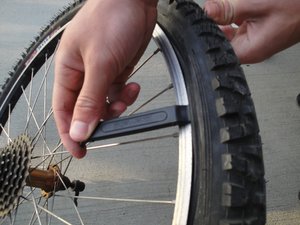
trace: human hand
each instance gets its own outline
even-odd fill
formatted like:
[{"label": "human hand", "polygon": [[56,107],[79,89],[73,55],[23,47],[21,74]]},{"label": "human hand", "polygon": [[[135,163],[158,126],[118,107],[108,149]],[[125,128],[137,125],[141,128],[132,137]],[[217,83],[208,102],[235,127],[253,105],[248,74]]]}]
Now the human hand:
[{"label": "human hand", "polygon": [[[206,0],[204,7],[209,17],[215,20],[220,26],[231,43],[241,63],[256,63],[264,60],[276,53],[293,45],[300,41],[300,0],[286,0],[282,1],[276,0]],[[229,25],[234,23],[239,27],[235,28]]]},{"label": "human hand", "polygon": [[[125,110],[127,106],[133,103],[137,97],[140,88],[138,84],[134,83],[126,84],[127,77],[132,71],[146,47],[151,37],[154,26],[156,22],[156,10],[157,0],[124,0],[120,1],[102,0],[88,0],[87,2],[70,23],[64,33],[57,52],[55,62],[55,78],[53,94],[53,110],[55,119],[60,137],[65,147],[71,154],[77,158],[82,158],[86,153],[86,149],[80,146],[80,142],[84,141],[89,137],[100,120],[118,116]],[[108,97],[110,104],[106,103],[106,97]]]}]

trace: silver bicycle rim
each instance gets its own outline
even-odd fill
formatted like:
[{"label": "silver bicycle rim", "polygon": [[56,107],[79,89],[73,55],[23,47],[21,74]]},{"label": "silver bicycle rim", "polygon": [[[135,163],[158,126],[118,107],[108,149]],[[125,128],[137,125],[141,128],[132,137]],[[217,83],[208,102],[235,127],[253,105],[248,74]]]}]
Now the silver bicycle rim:
[{"label": "silver bicycle rim", "polygon": [[[185,225],[187,222],[189,207],[191,187],[192,167],[192,156],[191,125],[186,125],[188,126],[180,127],[179,134],[179,151],[177,188],[176,195],[175,206],[172,223],[174,225]],[[162,51],[172,80],[176,95],[177,103],[179,105],[188,105],[188,101],[187,94],[182,72],[178,61],[175,53],[167,37],[161,28],[157,25],[154,30],[153,37],[158,46]],[[49,37],[47,42],[43,42],[39,49],[40,51],[51,41],[53,36]],[[65,29],[65,27],[61,28],[59,32]],[[35,206],[37,209],[35,210],[41,210]],[[28,61],[28,66],[30,63]],[[1,108],[4,106],[2,104]],[[51,213],[47,212],[53,216]]]},{"label": "silver bicycle rim", "polygon": [[[173,221],[172,225],[183,225],[187,224],[187,220],[188,216],[191,188],[192,170],[192,141],[191,124],[181,128],[179,135],[179,154],[178,177],[176,199]],[[166,35],[161,28],[157,25],[154,31],[153,36],[155,40],[158,45],[162,50],[172,78],[174,87],[176,91],[177,103],[179,105],[188,105],[188,100],[187,93],[183,76],[180,66],[175,53]]]}]

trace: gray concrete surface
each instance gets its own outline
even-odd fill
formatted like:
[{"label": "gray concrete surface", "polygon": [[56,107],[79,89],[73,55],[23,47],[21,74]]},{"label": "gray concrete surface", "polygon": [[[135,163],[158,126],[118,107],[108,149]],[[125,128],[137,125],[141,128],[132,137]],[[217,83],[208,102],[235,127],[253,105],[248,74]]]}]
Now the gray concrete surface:
[{"label": "gray concrete surface", "polygon": [[[267,225],[300,225],[300,202],[297,196],[300,188],[300,109],[296,103],[296,97],[300,90],[300,46],[299,44],[281,53],[276,55],[262,63],[254,65],[245,65],[244,68],[253,97],[260,126],[261,134],[264,145],[264,155],[267,185]],[[56,11],[69,0],[2,0],[0,10],[0,81],[3,82],[7,72],[23,50],[28,45],[34,34],[38,33],[41,26],[45,25]]]},{"label": "gray concrete surface", "polygon": [[300,46],[299,44],[281,53],[276,55],[262,63],[249,66],[244,66],[249,85],[252,92],[260,127],[263,144],[267,186],[268,225],[300,225],[300,201],[297,196],[300,188],[300,108],[296,102],[296,97],[300,91],[300,67],[299,63],[300,59]]}]

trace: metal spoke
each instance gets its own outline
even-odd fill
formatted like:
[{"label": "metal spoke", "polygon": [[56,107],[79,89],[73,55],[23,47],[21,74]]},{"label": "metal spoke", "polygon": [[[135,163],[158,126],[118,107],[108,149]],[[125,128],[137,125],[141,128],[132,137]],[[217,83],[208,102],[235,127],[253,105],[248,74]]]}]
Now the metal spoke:
[{"label": "metal spoke", "polygon": [[[36,205],[36,208],[38,208],[45,212],[46,213],[57,219],[67,225],[73,225],[62,218],[50,211],[42,206],[38,205]],[[34,197],[33,200],[27,199],[26,197],[26,200],[34,205]]]},{"label": "metal spoke", "polygon": [[[39,139],[39,135],[40,136],[43,130],[43,128],[52,115],[53,113],[53,109],[51,108],[49,113],[48,115],[41,125],[41,127],[36,133],[33,137],[33,139],[32,137],[33,141],[35,141],[36,144]],[[33,145],[35,145],[34,143]]]},{"label": "metal spoke", "polygon": [[[18,208],[17,206],[14,212],[14,217],[12,221],[12,225],[15,224],[16,219],[18,212]],[[17,205],[18,207],[20,203],[19,202],[20,202],[20,198],[18,198],[18,201]],[[11,217],[11,214],[10,215]]]},{"label": "metal spoke", "polygon": [[[52,204],[51,205],[51,210],[49,211],[54,212],[54,208],[55,196],[52,196],[52,201],[51,199]],[[53,217],[49,214],[46,214],[46,220],[47,220],[49,225],[50,225],[52,218]],[[49,201],[48,197],[45,202],[46,205],[47,203],[47,211],[48,209],[49,203],[48,199]],[[56,190],[56,185],[54,185],[54,189],[53,191],[55,194]],[[48,217],[49,215],[49,219]]]},{"label": "metal spoke", "polygon": [[1,218],[0,225],[2,225],[9,220],[10,220],[10,225],[14,225],[13,224],[14,221],[13,221],[11,213],[9,215],[3,218]]},{"label": "metal spoke", "polygon": [[29,119],[25,127],[26,130],[29,124],[29,121],[32,115],[33,110],[34,110],[39,97],[40,97],[40,94],[46,78],[47,74],[44,76],[44,77],[42,82],[37,92],[37,94],[34,101],[32,105],[32,110],[30,111],[32,111],[29,116]]},{"label": "metal spoke", "polygon": [[[55,211],[54,210],[54,208],[55,196],[52,196],[52,198],[51,203],[52,201],[51,208],[51,212]],[[52,220],[52,217],[51,214],[48,222],[48,225],[50,225]],[[47,207],[48,205],[48,198],[47,200]]]},{"label": "metal spoke", "polygon": [[51,158],[48,165],[49,165],[53,162],[51,161],[56,161],[56,159],[54,155],[52,154],[58,151],[58,148],[59,150],[62,146],[63,148],[63,145],[61,141],[62,140],[59,140],[56,146],[52,152],[50,154]]},{"label": "metal spoke", "polygon": [[[16,218],[10,217],[6,222],[11,224],[18,223],[19,218],[22,213],[24,208],[30,206],[32,210],[26,219],[26,224],[42,224],[42,222],[48,225],[58,223],[71,224],[56,208],[61,200],[71,201],[68,207],[77,221],[77,223],[84,224],[82,217],[75,203],[77,199],[90,200],[111,202],[120,203],[158,204],[169,205],[176,207],[178,203],[173,195],[166,200],[163,198],[156,200],[155,197],[148,197],[153,199],[147,199],[147,194],[141,195],[141,197],[133,198],[127,195],[128,198],[122,196],[115,198],[108,196],[96,196],[99,194],[85,194],[88,196],[78,196],[70,189],[68,189],[66,184],[62,178],[71,167],[72,157],[69,152],[64,149],[60,139],[56,146],[54,142],[49,138],[52,131],[53,110],[50,105],[48,87],[52,81],[50,73],[50,67],[52,67],[58,44],[56,45],[57,37],[53,35],[55,44],[51,40],[51,48],[50,55],[53,51],[53,56],[41,54],[42,51],[38,53],[37,63],[45,64],[41,67],[44,71],[37,72],[35,67],[36,60],[34,57],[32,63],[26,70],[26,79],[30,79],[27,88],[22,86],[22,80],[16,84],[22,91],[20,100],[22,100],[21,107],[25,105],[27,113],[27,117],[23,122],[20,130],[15,126],[14,121],[15,114],[11,112],[13,106],[7,105],[5,110],[9,113],[5,129],[0,125],[3,131],[4,141],[6,141],[5,135],[9,144],[15,132],[24,132],[31,136],[34,152],[31,161],[32,169],[39,167],[45,169],[50,165],[56,165],[60,168],[56,173],[62,185],[67,190],[57,191],[53,191],[52,199],[46,199],[38,193],[39,189],[32,187],[27,187],[23,190],[23,194],[19,200],[18,204],[19,208],[19,213],[17,214],[18,207],[11,215]],[[148,133],[139,139],[133,136],[129,139],[113,139],[93,144],[86,142],[88,152],[105,150],[110,151],[121,151],[125,148],[113,148],[142,143],[141,146],[146,142],[167,139],[166,142],[171,140],[166,138],[176,138],[181,137],[181,127],[177,129],[175,134],[168,130],[168,134],[157,136],[161,133]],[[167,86],[162,87],[163,90],[159,89],[158,92],[151,94],[149,99],[137,106],[129,115],[131,115],[140,110],[151,102],[157,99],[169,90],[173,88],[173,84],[166,83]],[[139,74],[143,67],[148,62],[163,49],[159,47],[149,56],[140,62],[128,78],[129,79],[137,74]],[[45,62],[38,61],[44,56]],[[176,83],[173,78],[173,82],[176,90]],[[38,81],[35,77],[35,73],[37,73]],[[14,97],[14,93],[8,95]],[[69,212],[63,212],[63,214],[69,214]],[[171,76],[176,73],[170,72]],[[30,67],[32,69],[30,78]],[[146,138],[147,134],[152,136]],[[44,46],[49,46],[47,42]],[[179,101],[179,105],[184,105]],[[25,124],[25,130],[22,129]],[[96,178],[95,182],[99,181]],[[179,138],[179,144],[181,139]],[[31,134],[27,133],[34,132]]]},{"label": "metal spoke", "polygon": [[41,220],[39,216],[40,213],[38,211],[38,204],[36,204],[36,203],[33,191],[32,192],[32,202],[35,210],[35,214],[36,214],[39,224],[42,225]]},{"label": "metal spoke", "polygon": [[137,67],[133,73],[130,73],[132,74],[128,76],[128,80],[129,79],[137,73],[145,64],[159,52],[161,51],[158,47],[153,53],[153,54],[148,57],[142,64],[141,62],[141,65]]},{"label": "metal spoke", "polygon": [[[43,102],[43,118],[44,122],[46,118],[47,99],[47,83],[48,79],[47,78],[48,76],[45,76],[44,89]],[[44,126],[43,133],[43,135],[41,135],[43,139],[43,149],[42,151],[44,155],[45,153],[45,147],[49,152],[49,148],[44,138],[45,136],[46,138],[46,128],[48,127]],[[46,75],[47,71],[47,70],[46,67],[47,69],[48,56],[49,55],[45,54],[45,75]]]},{"label": "metal spoke", "polygon": [[3,221],[0,221],[0,225],[1,225],[5,224],[3,223],[7,221],[10,215],[5,217],[1,220]]},{"label": "metal spoke", "polygon": [[[10,133],[11,119],[11,104],[9,104],[8,108],[9,106],[8,118],[7,133],[8,137],[10,137]],[[7,139],[7,144],[9,144],[10,140],[10,138]]]},{"label": "metal spoke", "polygon": [[106,201],[121,202],[125,202],[130,203],[128,202],[137,203],[141,203],[158,204],[169,204],[173,205],[175,204],[175,200],[166,201],[160,200],[153,200],[139,199],[135,199],[117,198],[97,197],[85,196],[72,196],[66,195],[56,194],[57,197],[73,198],[82,199],[95,200]]},{"label": "metal spoke", "polygon": [[[54,148],[54,149],[51,153],[42,155],[32,156],[31,159],[35,159],[45,157],[55,156],[53,155],[59,154],[55,152],[63,145],[61,142]],[[45,158],[47,159],[44,159],[44,161],[48,159],[49,158]]]},{"label": "metal spoke", "polygon": [[45,159],[44,157],[46,156],[44,155],[42,155],[37,157],[35,156],[36,157],[31,157],[32,160],[35,159],[39,158],[44,158],[44,159],[33,168],[35,169],[37,168],[41,165],[52,156],[51,161],[50,160],[49,165],[53,159],[54,155],[53,153],[55,153],[57,150],[58,149],[62,146],[62,143],[60,143],[53,151],[52,153],[48,154]]},{"label": "metal spoke", "polygon": [[[29,224],[35,224],[35,223],[38,218],[37,216],[36,218],[34,213],[33,213],[31,218]],[[39,215],[43,212],[42,211],[40,208]],[[44,208],[46,204],[46,203],[46,200],[43,206]],[[41,200],[41,199],[39,196],[39,204]]]},{"label": "metal spoke", "polygon": [[37,207],[39,208],[48,214],[64,223],[64,224],[69,225],[73,225],[62,218],[53,213],[47,209],[44,208],[40,206]]},{"label": "metal spoke", "polygon": [[[44,131],[45,126],[39,127],[38,123],[30,105],[30,103],[29,103],[24,90],[23,86],[22,85],[22,89],[24,96],[24,97],[28,105],[28,109],[30,110],[32,116],[31,116],[33,119],[36,126],[38,130],[42,130],[43,129]],[[50,148],[48,146],[44,137],[44,136],[41,135],[43,140],[43,145],[47,148],[48,152],[51,152]]]},{"label": "metal spoke", "polygon": [[1,123],[0,125],[1,129],[4,133],[7,138],[8,138],[9,142],[11,142],[12,141],[10,137],[9,136],[8,132],[6,131],[2,125]]},{"label": "metal spoke", "polygon": [[144,102],[143,104],[133,111],[128,114],[129,115],[131,115],[135,113],[144,107],[155,99],[157,98],[167,91],[173,88],[173,84],[172,83],[170,84],[165,88],[149,99]]},{"label": "metal spoke", "polygon": [[[28,196],[30,196],[35,189],[36,188],[31,188],[31,191],[26,194],[26,196],[22,195],[19,197],[23,199],[22,201],[18,203],[18,206],[23,204],[24,201],[28,201]],[[39,198],[41,197],[37,197],[37,199]]]},{"label": "metal spoke", "polygon": [[117,143],[108,144],[96,146],[90,147],[87,148],[88,151],[96,150],[104,148],[117,147],[117,146],[133,144],[138,143],[149,141],[158,140],[168,138],[174,137],[178,137],[178,133],[174,133],[172,134],[164,135],[155,137],[151,137],[147,138],[132,140],[133,141],[128,141]]},{"label": "metal spoke", "polygon": [[[29,99],[29,105],[31,104],[32,92],[33,81],[32,83],[33,79],[34,73],[34,68],[32,68],[31,73],[31,77],[29,89],[29,96],[28,101]],[[28,107],[27,112],[27,116],[25,128],[25,131],[27,131],[28,127],[27,123],[28,125],[30,118],[30,110]]]},{"label": "metal spoke", "polygon": [[[71,197],[69,198],[73,201],[72,202],[73,206],[77,214],[78,218],[80,221],[82,225],[84,225],[83,221],[77,208],[77,206],[76,206],[74,201],[73,200],[74,197]],[[67,187],[65,183],[61,177],[59,173],[56,173],[60,180],[60,181],[63,185],[65,189],[68,193],[70,196],[71,196],[70,193],[70,192]]]},{"label": "metal spoke", "polygon": [[[35,108],[36,104],[41,92],[43,85],[44,87],[44,83],[46,79],[46,78],[48,75],[50,68],[53,63],[55,57],[54,57],[57,51],[59,44],[57,44],[52,57],[49,63],[48,67],[47,67],[45,72],[41,83],[38,89],[37,94],[33,103],[32,108],[33,109]],[[28,126],[28,122],[27,121],[26,127]],[[29,120],[30,120],[31,115],[30,113]]]},{"label": "metal spoke", "polygon": [[[87,151],[93,151],[102,149],[115,147],[119,146],[132,144],[150,141],[163,139],[168,138],[176,138],[178,137],[178,133],[174,133],[170,134],[160,136],[152,137],[151,137],[140,139],[133,140],[129,141],[114,143],[100,145],[87,147]],[[40,158],[44,157],[48,157],[58,155],[70,154],[70,152],[68,151],[62,151],[60,152],[56,152],[49,154],[37,156],[32,157],[32,159]],[[70,156],[64,159],[64,160],[70,157]]]},{"label": "metal spoke", "polygon": [[[65,161],[69,159],[72,159],[73,157],[74,156],[70,155],[67,157],[62,159],[55,164],[53,165],[57,165],[60,164]],[[65,170],[65,172],[66,172],[66,171]]]},{"label": "metal spoke", "polygon": [[[64,170],[63,175],[66,175],[66,173],[73,159],[73,157],[69,156],[69,158],[68,156],[69,160],[67,164],[65,169]],[[61,169],[62,171],[62,167],[61,165]],[[61,161],[60,163],[62,163]]]}]

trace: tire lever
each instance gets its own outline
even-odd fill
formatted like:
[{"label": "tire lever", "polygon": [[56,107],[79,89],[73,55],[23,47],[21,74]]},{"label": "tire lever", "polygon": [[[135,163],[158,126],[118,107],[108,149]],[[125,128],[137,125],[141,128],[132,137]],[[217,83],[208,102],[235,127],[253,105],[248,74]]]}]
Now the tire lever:
[{"label": "tire lever", "polygon": [[100,122],[91,136],[84,144],[88,142],[91,142],[105,139],[118,137],[149,131],[178,125],[181,126],[188,124],[190,121],[188,110],[188,106],[182,106],[174,105],[176,106],[171,106],[153,110],[122,117]]}]

